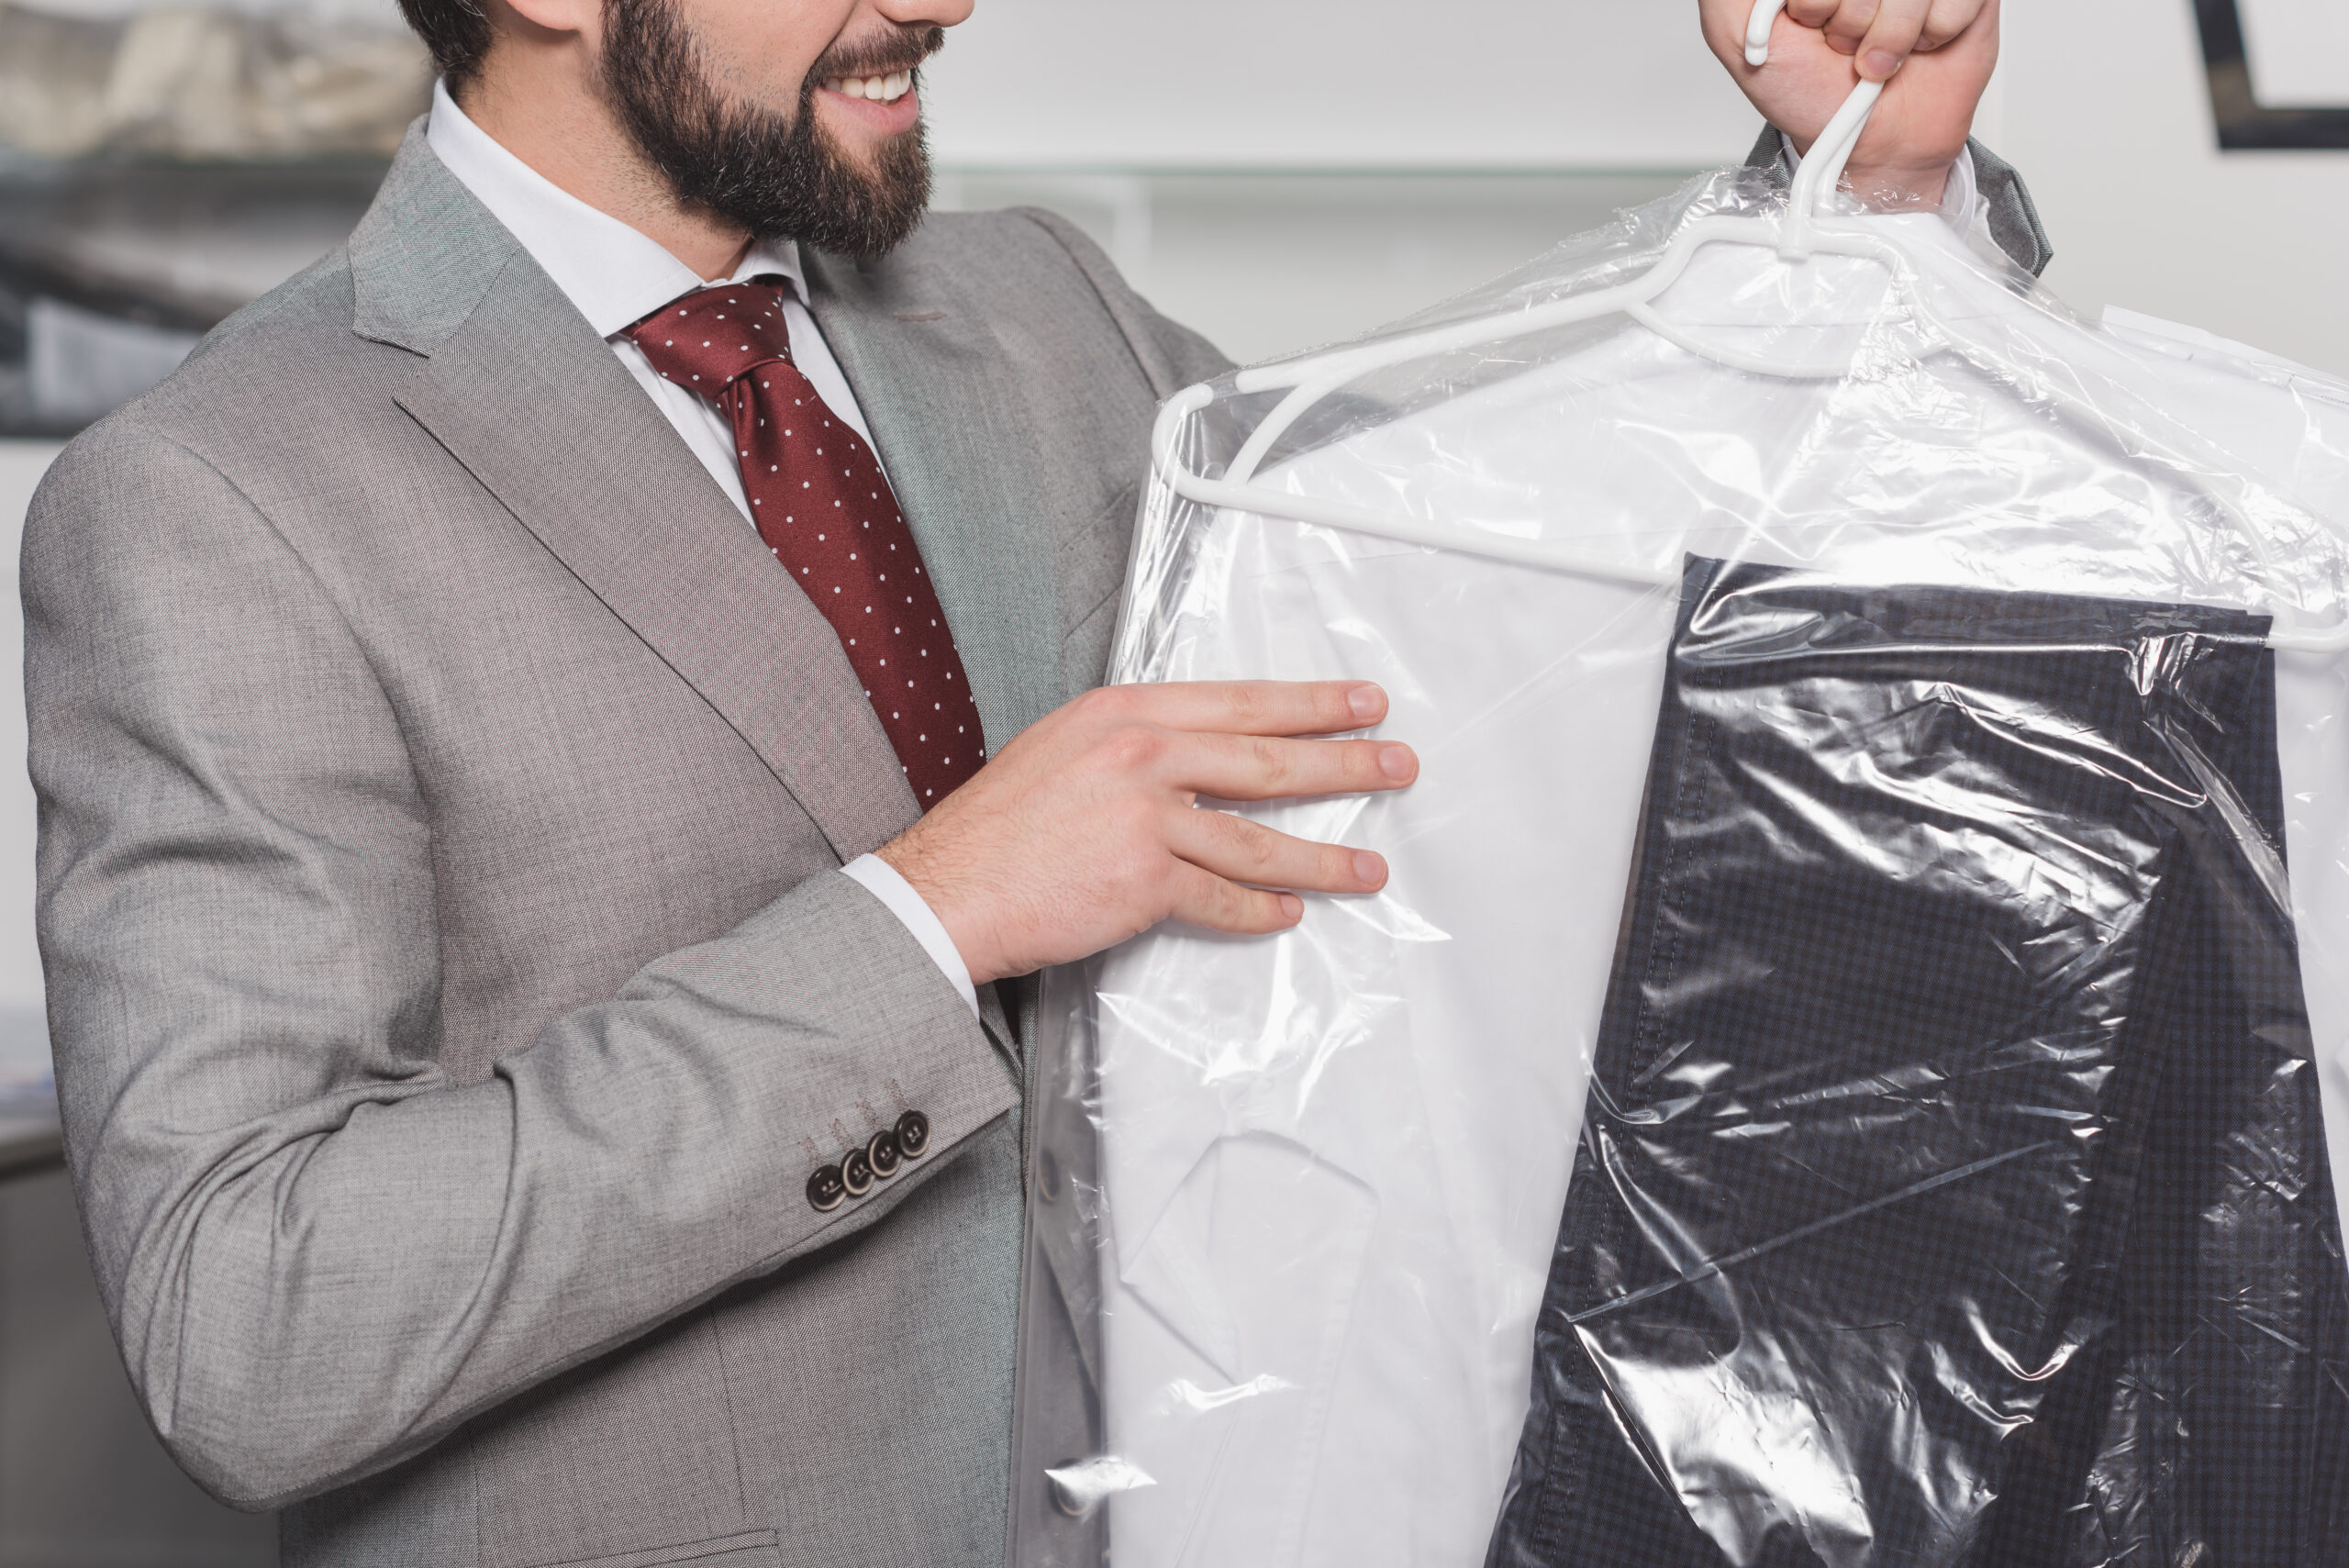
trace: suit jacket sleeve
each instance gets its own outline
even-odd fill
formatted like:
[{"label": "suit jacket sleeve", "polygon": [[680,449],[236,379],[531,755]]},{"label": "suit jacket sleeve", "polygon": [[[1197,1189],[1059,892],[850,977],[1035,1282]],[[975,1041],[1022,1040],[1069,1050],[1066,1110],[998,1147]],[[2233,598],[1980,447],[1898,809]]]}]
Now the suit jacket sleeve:
[{"label": "suit jacket sleeve", "polygon": [[[1992,238],[2010,260],[2034,275],[2043,275],[2054,254],[2034,202],[2019,172],[1976,139],[1968,139],[1968,149],[1974,159],[1979,193]],[[1784,170],[1787,162],[1781,133],[1776,127],[1765,126],[1747,161],[1747,167]]]},{"label": "suit jacket sleeve", "polygon": [[[1012,1073],[940,971],[882,904],[845,876],[816,875],[729,932],[653,961],[610,999],[569,1014],[497,1057],[487,1081],[456,1084],[442,1069],[431,823],[392,709],[362,649],[295,550],[224,476],[165,435],[117,417],[67,450],[32,506],[23,559],[31,767],[40,804],[39,926],[67,1138],[100,1282],[132,1379],[166,1445],[203,1485],[239,1507],[272,1507],[384,1467],[425,1447],[472,1413],[876,1218],[1017,1101]],[[858,1101],[890,1106],[892,1086],[932,1121],[932,1152],[866,1198],[818,1214],[805,1195],[812,1147],[839,1158],[838,1127],[860,1128]]]}]

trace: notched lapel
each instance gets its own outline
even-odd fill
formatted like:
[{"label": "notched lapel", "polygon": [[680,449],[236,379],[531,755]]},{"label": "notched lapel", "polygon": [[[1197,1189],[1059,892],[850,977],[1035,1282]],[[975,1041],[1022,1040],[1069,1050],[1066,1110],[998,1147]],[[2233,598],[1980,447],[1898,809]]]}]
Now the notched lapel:
[{"label": "notched lapel", "polygon": [[877,847],[916,819],[916,803],[833,629],[783,571],[652,403],[539,267],[518,254],[505,267],[462,327],[434,349],[396,398],[504,506],[744,738],[814,820],[844,861]]},{"label": "notched lapel", "polygon": [[962,297],[941,297],[947,281],[863,271],[840,259],[806,251],[812,311],[853,393],[940,596],[977,700],[990,753],[1063,701],[1055,545],[1047,516],[1051,500],[1031,490],[1045,466],[1006,354],[979,311]]}]

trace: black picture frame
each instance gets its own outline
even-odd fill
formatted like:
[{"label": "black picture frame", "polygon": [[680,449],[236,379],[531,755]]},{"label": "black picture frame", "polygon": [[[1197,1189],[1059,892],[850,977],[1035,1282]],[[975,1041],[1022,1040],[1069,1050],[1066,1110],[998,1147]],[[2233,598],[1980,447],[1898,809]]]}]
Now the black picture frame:
[{"label": "black picture frame", "polygon": [[2221,148],[2225,150],[2349,150],[2349,107],[2275,106],[2261,102],[2250,67],[2238,0],[2194,0]]}]

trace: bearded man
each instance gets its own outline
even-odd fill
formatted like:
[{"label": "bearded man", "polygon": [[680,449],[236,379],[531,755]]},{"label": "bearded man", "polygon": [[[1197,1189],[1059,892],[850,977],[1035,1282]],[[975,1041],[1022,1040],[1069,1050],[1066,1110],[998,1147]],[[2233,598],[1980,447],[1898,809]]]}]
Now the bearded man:
[{"label": "bearded man", "polygon": [[[1292,924],[1306,895],[1376,889],[1377,857],[1280,837],[1192,802],[1407,787],[1418,762],[1400,740],[1331,739],[1377,724],[1383,694],[1349,682],[1099,690],[1155,403],[1227,361],[1140,300],[1081,234],[1043,212],[930,217],[917,81],[968,0],[403,0],[445,77],[350,245],[237,317],[162,386],[83,435],[57,463],[30,516],[24,564],[33,770],[41,800],[40,924],[69,1149],[104,1295],[139,1395],[180,1463],[234,1505],[281,1508],[291,1568],[998,1563],[1003,1557],[1022,1183],[1019,1116],[1038,966],[1085,955],[1171,916],[1241,935]],[[1853,179],[2031,228],[2013,181],[1963,148],[1995,48],[1996,0],[1796,0],[1772,71],[1740,76],[1799,149],[1860,72],[1896,79]],[[1747,0],[1708,0],[1709,33],[1731,56]]]}]

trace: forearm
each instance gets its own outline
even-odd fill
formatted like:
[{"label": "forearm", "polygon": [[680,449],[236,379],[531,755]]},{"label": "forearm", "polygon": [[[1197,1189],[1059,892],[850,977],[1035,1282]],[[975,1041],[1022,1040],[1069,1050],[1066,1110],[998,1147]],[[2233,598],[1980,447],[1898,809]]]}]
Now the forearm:
[{"label": "forearm", "polygon": [[[128,1263],[111,1297],[133,1376],[165,1441],[206,1486],[244,1506],[272,1506],[386,1465],[531,1383],[634,1337],[727,1287],[874,1221],[1015,1102],[1011,1077],[959,997],[888,913],[844,878],[818,875],[729,934],[649,964],[613,1001],[563,1016],[479,1084],[459,1086],[420,1063],[400,1080],[350,1084],[207,1126],[188,1126],[150,1091],[181,1076],[170,1062],[124,1086],[106,1131],[79,1162],[93,1225],[112,1228]],[[927,1114],[930,1150],[864,1196],[820,1213],[807,1201],[807,1175],[909,1108]],[[184,1065],[258,1052],[283,1059],[338,1053],[330,1042],[251,1038],[226,1008],[159,1048]],[[78,1055],[106,1050],[106,1023],[67,1011],[64,1050]]]}]

